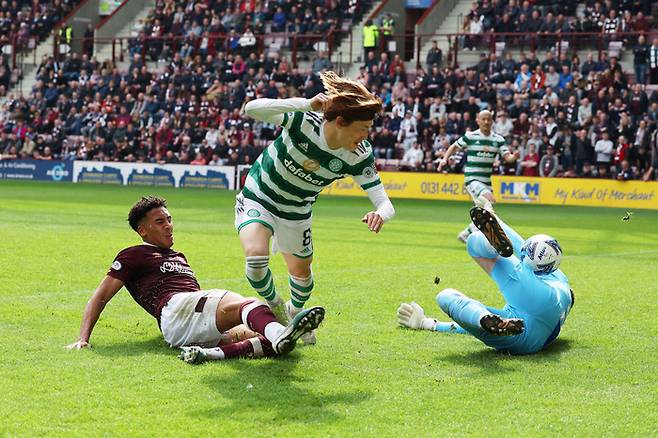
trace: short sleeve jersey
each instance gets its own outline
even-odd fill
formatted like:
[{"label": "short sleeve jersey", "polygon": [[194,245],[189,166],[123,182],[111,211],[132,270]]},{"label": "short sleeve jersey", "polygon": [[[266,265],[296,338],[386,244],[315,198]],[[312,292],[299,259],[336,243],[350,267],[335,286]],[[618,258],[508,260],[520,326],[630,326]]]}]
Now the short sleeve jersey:
[{"label": "short sleeve jersey", "polygon": [[465,181],[466,185],[474,181],[478,181],[491,187],[491,176],[493,172],[493,167],[497,154],[503,156],[509,152],[509,148],[506,144],[505,139],[501,136],[492,132],[487,136],[481,133],[479,129],[475,131],[466,133],[459,139],[455,143],[459,149],[466,151],[466,164],[464,169]]},{"label": "short sleeve jersey", "polygon": [[183,254],[170,249],[166,249],[147,244],[143,244],[124,249],[116,256],[107,274],[123,282],[126,288],[136,302],[159,321],[162,308],[174,294],[184,292],[193,292],[201,289],[192,270]]}]

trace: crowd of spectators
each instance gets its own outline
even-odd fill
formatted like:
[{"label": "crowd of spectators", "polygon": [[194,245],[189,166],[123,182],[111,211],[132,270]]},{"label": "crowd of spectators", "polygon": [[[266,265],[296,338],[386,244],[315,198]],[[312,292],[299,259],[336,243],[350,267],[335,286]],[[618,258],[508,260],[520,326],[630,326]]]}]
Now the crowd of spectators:
[{"label": "crowd of spectators", "polygon": [[151,60],[168,59],[176,52],[182,55],[199,51],[203,56],[223,51],[247,54],[263,44],[265,35],[284,35],[282,45],[290,44],[285,35],[294,36],[314,35],[299,42],[299,49],[306,50],[312,48],[314,42],[325,41],[332,32],[346,28],[357,22],[371,4],[372,0],[324,0],[282,1],[278,2],[266,1],[211,0],[203,2],[192,2],[177,0],[158,0],[155,7],[148,16],[139,35],[130,42],[131,54],[139,52]]},{"label": "crowd of spectators", "polygon": [[[267,142],[275,137],[276,126],[258,124],[254,127],[241,115],[241,109],[246,101],[257,96],[278,97],[299,96],[311,97],[323,90],[318,77],[310,72],[301,73],[284,57],[250,54],[245,61],[240,55],[220,53],[184,59],[177,53],[162,70],[152,72],[136,53],[128,70],[121,71],[109,62],[102,63],[85,55],[73,54],[62,63],[46,57],[37,72],[37,82],[30,96],[22,97],[10,94],[0,109],[0,153],[6,158],[112,160],[169,163],[212,164],[251,164]],[[331,65],[327,59],[318,58],[319,64]]]},{"label": "crowd of spectators", "polygon": [[651,28],[651,2],[644,0],[623,0],[617,1],[609,0],[584,2],[584,7],[581,12],[577,14],[577,6],[583,2],[569,0],[560,2],[542,0],[538,1],[522,0],[481,0],[474,3],[464,19],[462,32],[477,34],[486,32],[507,33],[534,33],[603,32],[609,34],[624,32],[649,32]]},{"label": "crowd of spectators", "polygon": [[26,44],[30,38],[35,38],[40,41],[44,40],[55,26],[73,10],[80,0],[56,0],[50,1],[28,0],[1,0],[0,5],[0,44],[18,38],[20,44]]},{"label": "crowd of spectators", "polygon": [[[379,164],[384,169],[435,171],[450,143],[467,130],[476,129],[475,118],[480,109],[488,108],[495,112],[494,131],[505,137],[513,151],[518,151],[521,157],[515,165],[495,164],[501,173],[546,176],[572,176],[627,179],[655,179],[658,154],[658,91],[626,76],[616,58],[588,56],[584,61],[564,53],[556,57],[551,49],[538,55],[534,50],[516,60],[509,52],[500,60],[493,54],[483,54],[479,63],[467,68],[449,68],[442,64],[441,52],[433,49],[428,56],[428,67],[407,73],[404,62],[395,54],[369,52],[357,78],[382,99],[386,112],[375,121],[370,140]],[[324,53],[318,53],[311,68],[300,70],[278,52],[237,52],[220,48],[203,53],[198,46],[188,51],[176,50],[154,71],[138,52],[133,53],[129,67],[125,70],[85,55],[72,54],[63,59],[45,58],[37,72],[37,82],[29,97],[10,95],[0,109],[0,152],[3,158],[71,159],[221,165],[251,164],[278,132],[278,127],[246,118],[241,110],[246,102],[257,97],[280,98],[299,96],[312,97],[323,90],[318,74],[334,67]],[[453,154],[446,172],[460,172],[464,164],[464,154]],[[158,3],[161,10],[178,10],[176,2]],[[205,23],[208,9],[193,6]]]},{"label": "crowd of spectators", "polygon": [[[501,63],[494,54],[482,54],[480,62],[467,69],[442,68],[435,64],[417,72],[414,80],[406,84],[391,73],[387,54],[381,54],[378,62],[367,62],[361,70],[360,80],[383,98],[390,112],[381,121],[381,130],[370,135],[376,155],[382,162],[412,170],[434,171],[449,145],[467,130],[477,129],[476,116],[481,109],[489,109],[495,112],[494,131],[506,138],[513,151],[518,151],[521,157],[516,164],[497,163],[499,172],[507,175],[587,177],[630,179],[654,179],[658,155],[658,87],[650,87],[627,78],[615,58],[608,59],[604,51],[597,61],[591,53],[583,63],[577,56],[556,56],[549,49],[540,60],[534,51],[515,59],[508,52]],[[448,172],[461,172],[465,158],[462,153],[451,157]],[[658,48],[658,38],[653,44]]]},{"label": "crowd of spectators", "polygon": [[22,73],[20,67],[15,67],[9,62],[8,51],[4,50],[4,46],[11,46],[13,50],[19,51],[35,47],[39,42],[44,40],[58,23],[78,4],[81,0],[58,0],[50,1],[28,0],[1,0],[0,5],[0,47],[5,55],[0,57],[0,96],[5,96],[7,90],[21,79]]}]

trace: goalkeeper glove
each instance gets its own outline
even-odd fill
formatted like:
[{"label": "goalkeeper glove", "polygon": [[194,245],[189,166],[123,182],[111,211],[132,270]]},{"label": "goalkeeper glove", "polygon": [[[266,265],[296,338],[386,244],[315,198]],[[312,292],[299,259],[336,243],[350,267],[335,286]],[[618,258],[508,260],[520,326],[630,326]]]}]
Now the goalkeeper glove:
[{"label": "goalkeeper glove", "polygon": [[409,303],[401,303],[397,311],[398,323],[402,326],[415,329],[433,330],[437,322],[437,321],[431,318],[425,317],[423,308],[415,302]]}]

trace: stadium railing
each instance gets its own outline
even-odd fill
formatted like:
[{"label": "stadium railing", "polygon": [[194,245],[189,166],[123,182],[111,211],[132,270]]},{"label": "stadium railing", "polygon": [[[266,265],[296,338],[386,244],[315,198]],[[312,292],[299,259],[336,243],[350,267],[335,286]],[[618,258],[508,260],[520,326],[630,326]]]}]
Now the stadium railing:
[{"label": "stadium railing", "polygon": [[[398,33],[392,34],[391,38],[400,38],[413,42],[414,51],[411,59],[415,60],[415,68],[421,68],[425,62],[421,57],[421,49],[428,41],[435,40],[439,42],[439,46],[449,47],[448,53],[444,53],[444,64],[454,67],[458,66],[460,54],[470,50],[479,50],[500,55],[507,50],[553,50],[558,57],[564,52],[571,53],[576,51],[589,50],[597,53],[597,60],[604,51],[610,56],[621,57],[624,51],[629,54],[640,35],[645,35],[648,41],[658,34],[658,29],[653,35],[640,32],[630,32],[610,34],[599,32],[541,33],[490,33],[472,34],[466,33],[432,34]],[[320,51],[327,52],[330,58],[338,48],[339,40],[347,41],[346,52],[340,55],[350,60],[353,53],[361,53],[360,39],[354,39],[351,31],[336,29],[324,34],[273,33],[255,36],[255,44],[250,46],[236,46],[230,43],[232,36],[228,34],[208,34],[208,53],[214,54],[219,51],[242,54],[257,53],[273,53],[285,50],[289,51],[291,64],[296,67],[300,59],[307,58]],[[145,60],[157,60],[163,47],[168,46],[171,56],[181,48],[184,43],[189,42],[195,55],[201,47],[204,37],[191,38],[182,36],[152,37],[147,36],[133,37],[93,38],[94,46],[103,45],[111,45],[111,60],[116,63],[129,60],[132,53],[140,53]],[[24,42],[15,39],[8,44],[14,48],[4,48],[5,52],[13,54],[13,60]],[[61,52],[57,40],[53,46],[53,55],[58,58]],[[380,37],[378,52],[384,51],[386,41]],[[409,54],[404,58],[410,58]]]},{"label": "stadium railing", "polygon": [[[238,54],[247,54],[254,52],[258,54],[279,52],[283,49],[290,52],[292,65],[296,67],[302,54],[315,53],[321,50],[330,53],[335,49],[337,36],[340,31],[331,31],[327,34],[308,34],[272,33],[265,35],[255,35],[255,44],[251,45],[234,47],[231,43],[232,36],[228,34],[212,34],[208,35],[207,53],[212,54],[219,52]],[[86,39],[82,38],[72,40],[92,42],[95,48],[100,45],[111,46],[110,59],[113,63],[129,61],[132,53],[139,53],[145,60],[154,61],[160,58],[164,46],[168,47],[169,58],[179,51],[184,44],[189,43],[195,55],[202,47],[204,37],[192,38],[181,36],[168,36],[158,37],[143,36],[139,37],[122,37]],[[52,55],[57,58],[67,53],[61,50],[61,46],[56,40],[52,49]]]},{"label": "stadium railing", "polygon": [[[500,55],[503,51],[511,49],[522,50],[553,50],[558,57],[564,52],[569,53],[576,51],[587,50],[598,52],[597,60],[603,52],[607,52],[609,57],[613,56],[620,58],[625,50],[632,49],[640,35],[646,36],[648,42],[652,39],[651,35],[643,32],[619,32],[615,33],[593,32],[524,33],[498,33],[490,32],[478,34],[462,33],[449,34],[444,36],[451,42],[451,49],[450,58],[453,65],[457,65],[460,51],[468,48],[485,50]],[[654,35],[658,36],[658,29]]]}]

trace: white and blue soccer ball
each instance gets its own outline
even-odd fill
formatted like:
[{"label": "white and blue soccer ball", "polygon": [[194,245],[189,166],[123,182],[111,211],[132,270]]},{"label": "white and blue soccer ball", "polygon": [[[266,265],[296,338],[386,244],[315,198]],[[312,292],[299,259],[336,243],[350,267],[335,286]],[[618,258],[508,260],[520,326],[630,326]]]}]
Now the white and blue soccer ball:
[{"label": "white and blue soccer ball", "polygon": [[550,236],[543,234],[538,234],[527,239],[524,243],[521,250],[522,262],[532,269],[534,273],[540,275],[545,274],[549,274],[557,270],[560,264],[562,256],[562,250],[556,239]]}]

